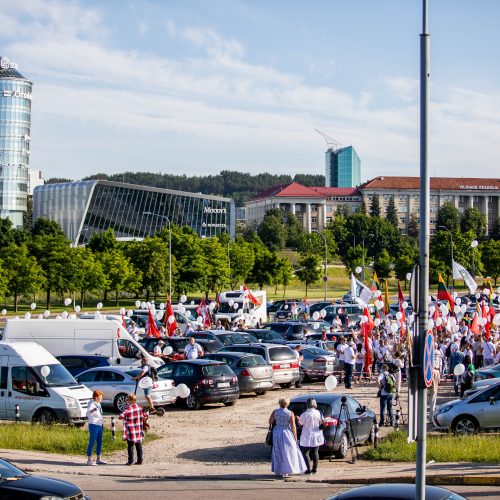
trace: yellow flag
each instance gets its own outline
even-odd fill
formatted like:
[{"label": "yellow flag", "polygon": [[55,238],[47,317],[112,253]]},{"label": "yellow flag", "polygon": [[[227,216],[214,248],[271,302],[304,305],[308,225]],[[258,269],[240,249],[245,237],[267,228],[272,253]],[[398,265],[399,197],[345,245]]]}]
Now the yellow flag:
[{"label": "yellow flag", "polygon": [[388,281],[389,280],[385,279],[385,283],[384,302],[384,314],[387,315],[389,314],[390,310],[389,296],[388,289]]}]

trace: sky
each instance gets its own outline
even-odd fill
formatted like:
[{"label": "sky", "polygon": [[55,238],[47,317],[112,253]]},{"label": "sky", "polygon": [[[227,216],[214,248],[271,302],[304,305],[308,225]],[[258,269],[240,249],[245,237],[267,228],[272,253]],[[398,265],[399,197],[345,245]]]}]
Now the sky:
[{"label": "sky", "polygon": [[[19,64],[19,71],[33,82],[31,167],[42,170],[43,176],[77,179],[100,172],[108,174],[133,171],[194,175],[218,174],[221,170],[281,174],[324,174],[325,139],[313,129],[318,129],[344,146],[353,145],[361,159],[362,181],[381,175],[419,175],[419,52],[422,0],[115,0],[1,0],[0,5],[0,54]],[[442,177],[498,177],[500,145],[500,44],[498,27],[500,0],[429,0],[430,64],[430,173]]]}]

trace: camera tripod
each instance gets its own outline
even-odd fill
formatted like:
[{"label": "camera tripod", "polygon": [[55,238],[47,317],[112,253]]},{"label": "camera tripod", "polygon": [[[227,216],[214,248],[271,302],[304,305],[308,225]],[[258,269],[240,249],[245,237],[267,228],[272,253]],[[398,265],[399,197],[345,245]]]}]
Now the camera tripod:
[{"label": "camera tripod", "polygon": [[[349,408],[347,402],[347,398],[344,396],[342,396],[340,409],[338,419],[338,424],[337,424],[333,440],[333,444],[335,442],[340,424],[342,421],[342,414],[344,414],[346,428],[346,432],[347,436],[349,449],[351,450],[351,463],[355,464],[355,460],[359,458],[359,453],[353,428]],[[329,461],[332,461],[333,451],[333,447],[330,456]]]}]

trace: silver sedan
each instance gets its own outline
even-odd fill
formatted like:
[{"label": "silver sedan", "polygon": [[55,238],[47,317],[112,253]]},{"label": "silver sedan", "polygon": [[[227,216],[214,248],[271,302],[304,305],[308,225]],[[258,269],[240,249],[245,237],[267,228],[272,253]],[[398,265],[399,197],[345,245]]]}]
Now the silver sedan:
[{"label": "silver sedan", "polygon": [[[127,395],[135,392],[137,397],[137,402],[142,406],[147,406],[148,404],[144,394],[144,390],[137,386],[136,381],[132,379],[137,376],[141,370],[137,368],[111,366],[113,367],[100,367],[87,370],[78,375],[75,380],[83,384],[93,391],[98,390],[103,393],[102,406],[113,406],[116,411],[123,412],[127,405]],[[174,403],[177,398],[173,381],[168,379],[161,379],[156,382],[151,391],[151,398],[156,407]]]}]

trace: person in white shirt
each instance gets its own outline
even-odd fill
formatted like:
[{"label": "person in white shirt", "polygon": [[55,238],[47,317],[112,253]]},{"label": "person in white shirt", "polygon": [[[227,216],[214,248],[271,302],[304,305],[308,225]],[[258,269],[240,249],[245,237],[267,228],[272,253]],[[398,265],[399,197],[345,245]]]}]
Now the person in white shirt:
[{"label": "person in white shirt", "polygon": [[203,350],[200,345],[196,342],[194,337],[189,337],[189,342],[186,346],[184,351],[184,355],[186,359],[196,359],[199,357],[203,356]]},{"label": "person in white shirt", "polygon": [[354,367],[356,356],[354,342],[351,340],[346,348],[345,348],[343,356],[344,356],[345,381],[345,389],[352,389],[351,384]]},{"label": "person in white shirt", "polygon": [[[104,394],[101,391],[95,390],[92,395],[92,399],[88,402],[86,415],[88,420],[89,436],[89,440],[87,450],[87,465],[98,465],[107,464],[101,458],[103,430],[103,414],[101,406],[101,402]],[[96,446],[96,452],[97,458],[96,462],[92,462],[92,452],[95,444]]]},{"label": "person in white shirt", "polygon": [[483,354],[484,366],[490,366],[494,364],[495,352],[495,346],[491,340],[491,339],[488,340],[483,342]]},{"label": "person in white shirt", "polygon": [[153,351],[153,355],[156,357],[161,357],[162,355],[162,350],[164,345],[164,341],[163,340],[159,340],[159,341],[154,347]]},{"label": "person in white shirt", "polygon": [[222,324],[222,322],[220,319],[218,320],[217,321],[215,329],[218,330],[225,330],[225,328]]},{"label": "person in white shirt", "polygon": [[[302,431],[300,439],[300,446],[307,468],[305,472],[307,474],[316,474],[319,460],[319,455],[318,451],[320,446],[324,443],[323,431],[319,428],[323,420],[321,413],[317,409],[317,401],[311,398],[307,400],[307,410],[301,414],[298,420],[300,426],[302,426]],[[312,460],[312,469],[310,466],[310,457]]]}]

